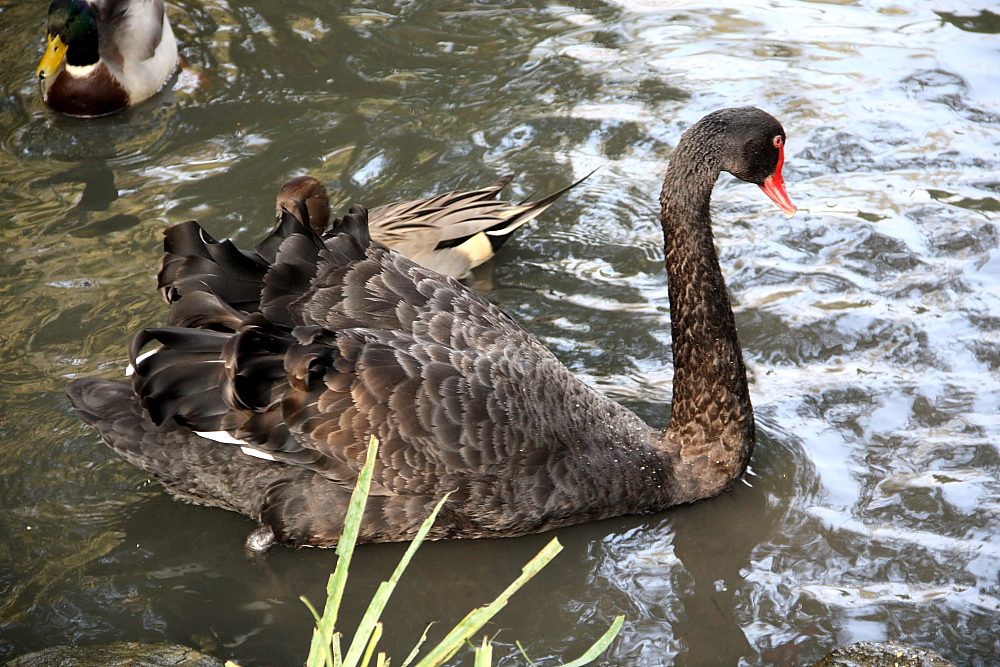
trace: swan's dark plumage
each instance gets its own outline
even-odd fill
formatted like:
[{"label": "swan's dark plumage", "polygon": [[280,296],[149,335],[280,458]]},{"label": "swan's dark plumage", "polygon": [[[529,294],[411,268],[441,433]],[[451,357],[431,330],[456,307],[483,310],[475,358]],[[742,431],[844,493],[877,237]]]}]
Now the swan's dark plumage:
[{"label": "swan's dark plumage", "polygon": [[[753,448],[754,425],[742,358],[708,220],[708,197],[723,162],[717,155],[748,150],[741,134],[725,126],[750,123],[752,141],[768,143],[785,133],[773,118],[755,108],[717,111],[686,134],[676,152],[698,151],[691,138],[708,148],[700,166],[673,159],[662,196],[676,364],[673,417],[666,431],[653,431],[636,416],[575,378],[549,351],[497,307],[453,279],[424,268],[369,237],[365,208],[356,207],[323,239],[309,226],[307,209],[284,213],[276,230],[250,253],[213,239],[192,222],[169,229],[159,289],[172,305],[168,326],[140,331],[129,350],[135,373],[131,384],[90,379],[74,381],[67,391],[80,414],[117,451],[183,499],[238,511],[255,518],[282,543],[335,545],[370,434],[381,440],[361,541],[409,540],[440,496],[453,492],[431,535],[436,538],[519,535],[616,515],[648,512],[714,495],[730,487],[744,470]],[[751,148],[749,168],[759,185],[775,176],[777,155]],[[700,137],[698,130],[721,114],[724,127]],[[160,346],[154,354],[140,355],[153,342]]]}]

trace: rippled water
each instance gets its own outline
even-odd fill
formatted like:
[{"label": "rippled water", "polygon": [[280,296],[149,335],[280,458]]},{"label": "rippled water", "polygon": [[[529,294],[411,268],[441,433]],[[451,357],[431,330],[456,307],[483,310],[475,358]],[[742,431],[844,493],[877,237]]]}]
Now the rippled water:
[{"label": "rippled water", "polygon": [[[331,551],[276,549],[260,567],[245,563],[240,543],[254,525],[236,514],[179,504],[116,456],[73,416],[62,390],[71,377],[120,374],[130,333],[166,316],[154,288],[163,227],[191,218],[247,247],[269,227],[276,188],[288,177],[308,170],[328,183],[338,209],[357,201],[371,205],[486,184],[501,173],[516,171],[515,199],[559,188],[598,166],[599,171],[511,242],[474,280],[475,286],[518,318],[576,372],[658,425],[666,423],[671,381],[668,307],[655,200],[666,160],[684,128],[712,109],[753,103],[780,117],[788,133],[787,183],[801,213],[788,221],[754,188],[724,177],[715,193],[716,232],[749,367],[761,435],[747,481],[718,499],[648,517],[622,518],[556,532],[567,548],[494,623],[502,664],[520,664],[515,638],[537,663],[576,655],[620,612],[629,617],[602,665],[803,665],[850,641],[892,638],[931,647],[962,666],[1000,662],[1000,251],[1000,65],[1000,15],[974,2],[748,0],[728,3],[641,0],[565,2],[178,2],[169,5],[185,67],[166,93],[121,116],[89,122],[54,116],[39,101],[32,76],[43,46],[45,3],[0,2],[5,64],[0,74],[0,401],[0,660],[53,644],[168,639],[251,665],[301,665],[312,623],[299,595],[319,601],[336,557]],[[453,621],[500,590],[550,535],[517,539],[429,544],[418,555],[387,619],[388,650],[400,660],[429,621]],[[363,546],[355,560],[348,623],[403,551],[401,545]]]}]

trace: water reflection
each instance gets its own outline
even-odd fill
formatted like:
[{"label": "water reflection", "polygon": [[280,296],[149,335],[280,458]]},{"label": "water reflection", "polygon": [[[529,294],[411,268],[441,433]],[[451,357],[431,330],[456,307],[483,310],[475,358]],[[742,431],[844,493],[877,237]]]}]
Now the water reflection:
[{"label": "water reflection", "polygon": [[[55,116],[41,104],[32,74],[43,47],[44,3],[7,3],[0,12],[7,67],[0,73],[0,243],[0,388],[0,660],[55,643],[163,639],[195,645],[248,665],[300,665],[311,623],[298,595],[318,601],[335,558],[330,552],[278,550],[262,568],[246,564],[239,546],[252,524],[239,516],[175,503],[107,449],[71,415],[61,391],[71,376],[120,374],[130,333],[165,316],[153,288],[162,228],[190,218],[247,246],[270,226],[275,189],[290,176],[309,170],[327,183],[334,206],[411,199],[488,182],[500,173],[519,172],[512,198],[555,189],[597,167],[599,172],[503,248],[480,287],[551,347],[578,374],[662,426],[670,394],[669,317],[655,204],[665,162],[683,129],[712,108],[755,103],[781,118],[790,136],[786,179],[801,214],[783,220],[756,190],[722,178],[714,207],[717,241],[750,369],[761,434],[748,483],[715,500],[651,517],[622,518],[558,532],[567,549],[497,620],[500,663],[521,664],[515,639],[538,661],[577,655],[621,612],[629,621],[603,665],[805,664],[849,640],[894,638],[929,646],[958,664],[988,665],[1000,654],[998,527],[1000,312],[998,109],[995,69],[997,13],[968,3],[756,1],[724,5],[674,0],[551,2],[184,2],[169,6],[184,64],[171,88],[138,109],[93,123]],[[387,650],[401,658],[432,619],[438,632],[501,589],[550,536],[430,545],[419,555],[387,620]],[[347,624],[402,552],[396,544],[361,549]]]},{"label": "water reflection", "polygon": [[77,166],[53,175],[49,182],[54,186],[66,183],[83,183],[84,189],[74,208],[69,211],[65,217],[44,229],[42,234],[69,234],[79,237],[94,237],[124,230],[140,223],[140,217],[120,213],[101,217],[88,215],[89,213],[106,211],[120,195],[114,181],[114,173],[104,161],[87,160]]}]

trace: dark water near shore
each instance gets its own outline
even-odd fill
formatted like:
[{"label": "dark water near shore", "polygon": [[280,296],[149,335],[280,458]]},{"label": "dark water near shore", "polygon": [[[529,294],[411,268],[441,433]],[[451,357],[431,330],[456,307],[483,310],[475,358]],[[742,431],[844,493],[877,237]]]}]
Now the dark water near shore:
[{"label": "dark water near shore", "polygon": [[[666,424],[671,382],[669,315],[655,200],[666,161],[684,128],[714,108],[754,104],[777,115],[789,133],[786,181],[800,214],[787,220],[754,188],[724,177],[715,194],[716,235],[750,371],[760,436],[750,475],[724,497],[653,516],[612,520],[556,532],[567,549],[495,619],[500,665],[523,664],[514,640],[540,665],[576,657],[620,613],[629,620],[600,665],[805,665],[851,640],[897,639],[929,647],[962,666],[1000,663],[1000,51],[1000,14],[974,2],[748,0],[730,3],[642,0],[554,2],[171,2],[170,13],[186,67],[168,91],[129,113],[89,122],[55,116],[41,104],[32,77],[42,51],[46,2],[0,2],[0,272],[0,661],[54,644],[168,640],[194,646],[248,667],[302,664],[312,621],[299,596],[320,602],[336,557],[331,551],[276,549],[262,566],[246,563],[240,544],[254,524],[234,514],[180,504],[115,455],[73,416],[62,390],[74,376],[119,376],[131,333],[166,317],[154,287],[163,228],[191,218],[247,247],[270,227],[276,189],[290,176],[309,171],[327,183],[337,209],[482,186],[503,173],[518,172],[512,199],[557,189],[599,166],[598,172],[517,237],[475,276],[474,285],[520,320],[577,373],[657,425]],[[386,617],[385,647],[399,664],[429,621],[437,634],[500,591],[552,534],[519,539],[428,544],[417,556]],[[403,553],[402,545],[374,545],[356,552],[346,622],[357,623],[368,597]],[[452,662],[472,665],[470,650]]]}]

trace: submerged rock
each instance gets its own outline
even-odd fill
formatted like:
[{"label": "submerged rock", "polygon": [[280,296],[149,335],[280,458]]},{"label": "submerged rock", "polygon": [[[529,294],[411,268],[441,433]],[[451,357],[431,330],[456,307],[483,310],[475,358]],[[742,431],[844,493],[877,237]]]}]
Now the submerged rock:
[{"label": "submerged rock", "polygon": [[956,666],[933,651],[893,641],[884,642],[863,642],[849,645],[834,651],[818,662],[812,667],[954,667]]},{"label": "submerged rock", "polygon": [[167,643],[117,642],[92,646],[60,646],[52,647],[33,653],[23,655],[7,662],[3,667],[223,667],[223,662],[188,647]]}]

